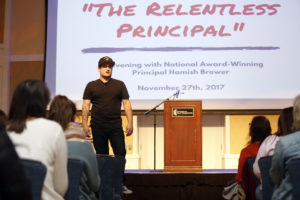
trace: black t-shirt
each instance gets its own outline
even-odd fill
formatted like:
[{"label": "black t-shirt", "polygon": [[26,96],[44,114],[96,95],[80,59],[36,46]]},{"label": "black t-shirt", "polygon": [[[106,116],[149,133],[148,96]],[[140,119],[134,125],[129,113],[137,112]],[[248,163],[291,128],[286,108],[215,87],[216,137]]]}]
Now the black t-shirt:
[{"label": "black t-shirt", "polygon": [[118,128],[122,127],[121,112],[121,103],[123,99],[128,99],[129,95],[125,84],[121,81],[114,79],[110,79],[107,83],[103,83],[99,78],[97,80],[89,82],[86,87],[83,95],[83,99],[87,99],[91,100],[92,105],[91,114],[91,126],[94,127],[118,127]]}]

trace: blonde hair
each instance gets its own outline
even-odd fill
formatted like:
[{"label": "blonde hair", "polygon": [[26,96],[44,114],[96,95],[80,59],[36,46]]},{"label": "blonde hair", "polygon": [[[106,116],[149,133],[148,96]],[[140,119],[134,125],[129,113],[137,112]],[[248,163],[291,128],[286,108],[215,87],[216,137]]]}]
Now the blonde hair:
[{"label": "blonde hair", "polygon": [[300,95],[298,95],[294,100],[293,116],[293,130],[296,131],[300,131]]}]

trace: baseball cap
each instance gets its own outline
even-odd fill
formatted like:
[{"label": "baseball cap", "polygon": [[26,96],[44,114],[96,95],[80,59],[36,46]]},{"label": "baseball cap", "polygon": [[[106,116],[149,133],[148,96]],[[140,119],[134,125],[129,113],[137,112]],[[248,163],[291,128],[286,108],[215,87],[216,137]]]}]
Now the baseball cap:
[{"label": "baseball cap", "polygon": [[104,57],[103,57],[99,60],[98,65],[99,68],[104,65],[107,64],[109,64],[112,68],[115,64],[115,63],[110,57],[106,56]]}]

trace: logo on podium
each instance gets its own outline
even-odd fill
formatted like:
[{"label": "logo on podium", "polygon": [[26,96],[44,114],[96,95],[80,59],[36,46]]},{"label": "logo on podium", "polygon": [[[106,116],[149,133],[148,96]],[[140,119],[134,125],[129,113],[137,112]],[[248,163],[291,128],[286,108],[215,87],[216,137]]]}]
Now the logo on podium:
[{"label": "logo on podium", "polygon": [[172,107],[172,117],[194,117],[194,110],[193,106],[192,108],[182,108]]}]

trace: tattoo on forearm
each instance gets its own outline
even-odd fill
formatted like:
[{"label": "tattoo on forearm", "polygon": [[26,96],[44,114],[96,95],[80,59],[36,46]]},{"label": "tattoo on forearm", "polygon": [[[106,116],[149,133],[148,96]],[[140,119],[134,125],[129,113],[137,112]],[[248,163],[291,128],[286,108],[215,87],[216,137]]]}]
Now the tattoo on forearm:
[{"label": "tattoo on forearm", "polygon": [[87,105],[85,105],[83,106],[82,115],[82,120],[85,122],[89,121],[88,120],[88,116],[89,110]]}]

